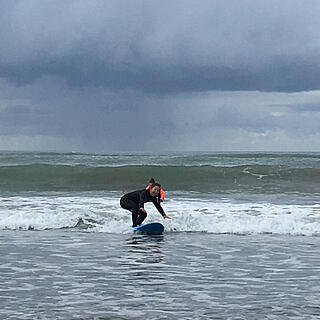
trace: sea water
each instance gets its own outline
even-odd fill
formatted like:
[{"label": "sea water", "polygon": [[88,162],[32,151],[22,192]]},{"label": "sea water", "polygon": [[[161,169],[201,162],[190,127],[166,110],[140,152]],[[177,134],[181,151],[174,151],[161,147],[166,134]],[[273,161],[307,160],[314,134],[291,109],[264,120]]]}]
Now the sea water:
[{"label": "sea water", "polygon": [[[1,152],[0,160],[0,319],[139,319],[146,317],[152,319],[318,319],[320,312],[320,260],[319,255],[320,235],[320,153],[289,154],[273,153],[255,153],[115,154],[41,153]],[[165,226],[165,233],[160,236],[137,235],[132,232],[130,213],[120,208],[118,199],[126,192],[144,188],[151,176],[159,181],[167,194],[162,207],[172,219],[164,221],[151,203],[145,205],[148,212],[147,221],[161,221]]]}]

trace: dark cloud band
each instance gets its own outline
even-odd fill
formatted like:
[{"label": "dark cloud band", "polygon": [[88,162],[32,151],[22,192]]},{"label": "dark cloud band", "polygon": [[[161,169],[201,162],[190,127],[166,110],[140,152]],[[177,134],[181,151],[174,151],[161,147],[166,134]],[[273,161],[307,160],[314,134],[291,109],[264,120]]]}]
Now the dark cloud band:
[{"label": "dark cloud band", "polygon": [[169,1],[162,2],[161,7],[157,1],[134,1],[130,2],[114,1],[70,1],[66,2],[18,1],[13,4],[4,0],[1,13],[0,34],[3,43],[0,55],[0,76],[18,84],[25,84],[45,76],[59,76],[73,86],[100,86],[112,89],[121,89],[132,88],[143,92],[164,93],[217,90],[250,90],[291,92],[320,89],[320,65],[319,60],[320,46],[316,30],[320,29],[319,3],[312,1],[303,4],[298,1],[283,1],[280,6],[278,1],[241,1],[241,5],[236,1],[229,1],[223,5],[220,1],[188,1],[181,3]]}]

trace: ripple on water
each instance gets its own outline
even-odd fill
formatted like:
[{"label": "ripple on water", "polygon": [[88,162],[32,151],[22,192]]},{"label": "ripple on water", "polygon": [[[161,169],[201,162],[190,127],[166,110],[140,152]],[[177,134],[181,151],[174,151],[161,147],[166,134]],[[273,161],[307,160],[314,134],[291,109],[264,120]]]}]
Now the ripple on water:
[{"label": "ripple on water", "polygon": [[3,231],[0,236],[0,246],[2,261],[0,268],[0,318],[11,319],[77,319],[140,319],[144,317],[155,319],[260,319],[316,319],[320,311],[318,304],[320,283],[319,277],[320,265],[318,250],[320,239],[316,237],[291,237],[264,235],[248,236],[224,235],[215,235],[203,233],[170,233],[155,237],[126,234],[80,233],[61,230],[57,231],[23,232]]}]

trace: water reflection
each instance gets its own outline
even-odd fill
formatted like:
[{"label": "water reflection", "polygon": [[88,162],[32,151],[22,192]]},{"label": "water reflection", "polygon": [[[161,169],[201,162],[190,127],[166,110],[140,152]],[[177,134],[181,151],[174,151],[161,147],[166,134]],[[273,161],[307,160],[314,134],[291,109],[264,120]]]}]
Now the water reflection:
[{"label": "water reflection", "polygon": [[134,235],[129,237],[125,243],[124,249],[125,259],[123,259],[121,267],[127,272],[128,276],[128,280],[136,281],[141,280],[145,282],[154,283],[154,281],[162,279],[161,273],[163,269],[163,262],[164,258],[163,249],[164,243],[165,243],[163,235]]},{"label": "water reflection", "polygon": [[156,235],[138,234],[134,234],[129,238],[128,238],[126,242],[130,245],[131,244],[133,245],[145,243],[160,243],[164,241],[164,236],[162,235]]}]

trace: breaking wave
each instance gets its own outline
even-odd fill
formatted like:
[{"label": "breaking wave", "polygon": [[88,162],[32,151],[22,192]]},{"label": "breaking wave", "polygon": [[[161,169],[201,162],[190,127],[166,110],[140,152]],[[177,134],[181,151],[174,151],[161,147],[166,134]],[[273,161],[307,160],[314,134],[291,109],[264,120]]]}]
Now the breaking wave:
[{"label": "breaking wave", "polygon": [[[272,234],[320,236],[320,208],[319,204],[309,205],[293,205],[249,202],[241,203],[194,199],[182,199],[171,197],[163,206],[171,219],[163,220],[152,204],[147,204],[148,217],[146,221],[158,221],[164,224],[166,232],[202,232],[220,234]],[[19,230],[71,229],[77,231],[116,233],[132,233],[131,224],[131,214],[119,207],[119,195],[109,196],[102,195],[88,196],[79,194],[71,196],[48,196],[24,197],[20,196],[3,198],[0,203],[1,209],[0,229]]]}]

